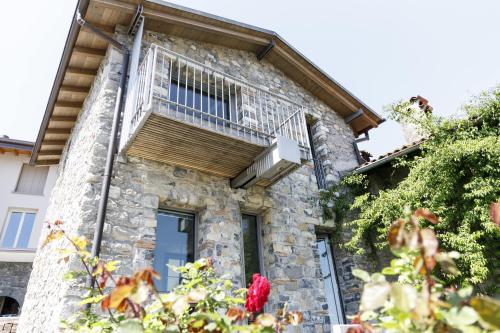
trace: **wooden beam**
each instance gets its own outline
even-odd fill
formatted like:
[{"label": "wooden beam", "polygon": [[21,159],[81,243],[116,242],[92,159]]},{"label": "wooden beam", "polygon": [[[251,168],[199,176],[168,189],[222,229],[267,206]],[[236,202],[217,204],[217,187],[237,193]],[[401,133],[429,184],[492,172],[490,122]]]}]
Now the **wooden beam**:
[{"label": "wooden beam", "polygon": [[71,132],[71,128],[49,128],[46,130],[46,134],[70,134]]},{"label": "wooden beam", "polygon": [[60,150],[48,150],[44,151],[42,150],[38,152],[38,156],[60,156],[62,153],[62,149]]},{"label": "wooden beam", "polygon": [[106,53],[106,49],[100,49],[88,47],[80,46],[76,46],[72,49],[74,54],[79,54],[91,57],[104,57]]},{"label": "wooden beam", "polygon": [[[165,12],[161,12],[155,9],[146,8],[149,4],[145,3],[145,7],[143,13],[146,19],[151,19],[174,24],[188,28],[231,37],[244,41],[251,42],[264,46],[269,44],[270,39],[256,36],[253,34],[234,30],[236,29],[225,28],[214,24],[206,23],[196,19],[184,17],[177,15],[169,14]],[[102,7],[118,11],[133,14],[136,12],[136,5],[117,0],[97,0],[92,1]],[[192,17],[192,14],[187,14]]]},{"label": "wooden beam", "polygon": [[61,122],[75,122],[77,118],[77,116],[55,116],[53,115],[50,119],[50,121]]},{"label": "wooden beam", "polygon": [[59,101],[55,103],[54,107],[59,108],[72,108],[81,109],[83,105],[83,102],[75,102],[63,101]]},{"label": "wooden beam", "polygon": [[75,93],[83,93],[87,94],[89,91],[90,87],[81,86],[63,85],[60,87],[60,91],[62,92]]},{"label": "wooden beam", "polygon": [[91,76],[92,77],[97,75],[97,73],[98,69],[90,69],[75,67],[68,67],[66,70],[66,74],[81,75],[87,76]]},{"label": "wooden beam", "polygon": [[38,160],[36,161],[36,165],[55,165],[59,163],[59,159],[55,159],[53,160]]},{"label": "wooden beam", "polygon": [[[115,33],[115,27],[98,23],[96,23],[91,20],[87,20],[87,22],[102,31],[112,35],[113,34]],[[84,31],[86,31],[85,28]]]},{"label": "wooden beam", "polygon": [[356,119],[364,114],[364,111],[362,109],[358,109],[356,112],[352,113],[345,117],[344,118],[344,122],[347,124],[349,124]]},{"label": "wooden beam", "polygon": [[64,146],[66,144],[66,140],[43,140],[42,143],[42,145],[49,145],[60,146]]}]

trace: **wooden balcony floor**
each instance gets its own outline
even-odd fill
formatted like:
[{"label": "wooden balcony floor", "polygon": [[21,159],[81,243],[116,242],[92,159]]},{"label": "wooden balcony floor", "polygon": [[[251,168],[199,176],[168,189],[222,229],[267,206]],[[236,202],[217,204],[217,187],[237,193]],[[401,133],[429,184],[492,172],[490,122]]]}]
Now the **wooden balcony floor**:
[{"label": "wooden balcony floor", "polygon": [[135,156],[183,167],[202,171],[229,178],[234,178],[252,164],[256,156],[260,154],[266,147],[202,128],[188,123],[184,123],[152,112],[141,128],[136,129],[137,133],[128,146],[127,155]]}]

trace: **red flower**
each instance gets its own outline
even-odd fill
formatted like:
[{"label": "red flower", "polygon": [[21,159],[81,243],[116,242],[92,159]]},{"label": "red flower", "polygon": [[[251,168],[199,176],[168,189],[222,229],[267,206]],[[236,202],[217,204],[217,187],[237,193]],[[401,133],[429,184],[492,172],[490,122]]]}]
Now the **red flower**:
[{"label": "red flower", "polygon": [[252,280],[252,284],[249,286],[245,306],[248,311],[255,313],[260,312],[267,301],[270,291],[270,285],[269,281],[265,278],[256,273],[257,274],[253,274]]}]

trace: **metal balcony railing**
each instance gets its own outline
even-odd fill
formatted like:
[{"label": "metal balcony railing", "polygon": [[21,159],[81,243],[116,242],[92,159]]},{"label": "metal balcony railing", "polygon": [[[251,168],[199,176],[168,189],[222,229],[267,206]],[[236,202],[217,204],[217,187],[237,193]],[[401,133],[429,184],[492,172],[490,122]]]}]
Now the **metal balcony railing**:
[{"label": "metal balcony railing", "polygon": [[309,157],[309,143],[305,119],[305,108],[281,96],[212,68],[182,55],[152,44],[139,68],[137,77],[130,92],[134,94],[131,107],[127,108],[124,118],[123,135],[127,137],[133,136],[146,114],[154,112],[176,120],[260,145],[269,146],[276,136],[282,136],[297,142],[302,151]]}]

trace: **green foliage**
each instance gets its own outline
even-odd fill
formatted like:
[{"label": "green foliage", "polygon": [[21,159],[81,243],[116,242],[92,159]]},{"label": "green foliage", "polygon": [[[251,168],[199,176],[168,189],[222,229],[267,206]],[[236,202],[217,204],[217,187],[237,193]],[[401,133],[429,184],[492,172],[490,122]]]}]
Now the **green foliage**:
[{"label": "green foliage", "polygon": [[[444,249],[458,251],[463,254],[458,261],[459,275],[442,277],[449,282],[475,284],[483,282],[489,278],[498,282],[500,267],[500,232],[489,219],[488,209],[491,203],[500,200],[500,86],[476,98],[464,108],[465,116],[460,119],[444,119],[430,115],[423,118],[415,116],[414,112],[422,112],[404,103],[392,106],[392,117],[396,119],[416,122],[429,136],[428,140],[423,144],[421,156],[405,163],[409,168],[409,176],[392,189],[383,190],[376,196],[366,192],[357,196],[351,208],[359,210],[359,216],[352,223],[354,234],[347,247],[358,252],[363,252],[361,244],[371,232],[376,232],[375,246],[379,249],[386,247],[385,236],[392,221],[402,215],[406,203],[414,208],[427,207],[438,215],[441,221],[434,229]],[[496,290],[487,290],[492,294]]]},{"label": "green foliage", "polygon": [[[464,332],[468,333],[497,332],[500,328],[500,302],[484,296],[472,296],[473,287],[453,288],[447,287],[433,274],[439,265],[445,275],[452,275],[457,273],[454,260],[458,257],[458,253],[440,251],[438,241],[431,229],[421,229],[419,219],[423,218],[432,224],[439,224],[434,215],[427,210],[419,209],[412,215],[407,215],[405,219],[399,219],[391,225],[388,236],[389,244],[397,258],[392,260],[390,266],[383,269],[381,273],[370,274],[359,269],[353,270],[353,274],[364,282],[359,313],[354,318],[354,323],[361,324],[359,328],[353,329],[349,332],[402,332],[406,333],[421,332]],[[385,276],[391,276],[390,281]]]},{"label": "green foliage", "polygon": [[[269,282],[263,277],[259,279],[260,284],[255,284],[255,277],[250,289],[253,298],[245,299],[247,288],[235,289],[229,277],[217,277],[213,265],[213,260],[203,258],[182,267],[170,267],[181,274],[181,283],[170,292],[161,295],[156,288],[153,280],[161,277],[151,268],[145,268],[136,272],[131,276],[113,276],[118,266],[118,261],[105,262],[91,256],[87,249],[88,241],[83,237],[69,236],[61,227],[62,221],[48,224],[49,232],[43,246],[55,241],[63,239],[71,246],[59,250],[62,260],[68,260],[72,255],[82,263],[82,271],[73,271],[66,274],[64,279],[79,279],[85,276],[94,278],[97,286],[88,290],[80,303],[84,308],[62,322],[61,328],[66,332],[138,332],[157,333],[164,332],[193,333],[202,332],[225,333],[235,332],[250,333],[264,333],[281,332],[288,325],[300,325],[303,315],[297,311],[288,311],[287,305],[274,316],[266,313],[261,313],[255,318],[253,309],[248,307],[248,302],[255,302],[256,296],[261,307],[266,303],[269,292]],[[252,323],[246,323],[247,319],[253,319]],[[241,307],[245,304],[246,309]]]}]

